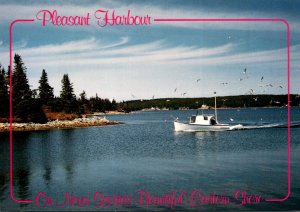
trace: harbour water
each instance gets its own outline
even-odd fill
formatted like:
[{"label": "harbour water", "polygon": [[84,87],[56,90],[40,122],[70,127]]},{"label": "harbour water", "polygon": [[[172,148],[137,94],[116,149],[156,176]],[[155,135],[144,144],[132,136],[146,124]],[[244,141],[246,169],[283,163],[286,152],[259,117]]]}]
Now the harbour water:
[{"label": "harbour water", "polygon": [[[13,195],[20,200],[32,200],[32,203],[16,203],[10,198],[9,187],[9,133],[1,133],[0,178],[0,211],[14,210],[33,211],[49,210],[106,211],[124,210],[131,211],[157,210],[156,211],[173,209],[177,211],[192,210],[198,211],[219,210],[224,211],[239,210],[268,211],[285,210],[300,210],[300,153],[300,127],[291,128],[290,135],[291,152],[290,195],[288,199],[282,202],[269,202],[270,199],[282,199],[288,194],[288,128],[268,128],[215,132],[174,132],[172,116],[184,120],[196,111],[188,110],[186,111],[162,111],[140,112],[123,115],[106,116],[110,120],[122,121],[126,124],[112,126],[32,132],[17,132],[13,134]],[[220,122],[253,126],[287,122],[287,108],[262,108],[258,109],[228,109],[218,110],[218,118]],[[291,108],[291,121],[300,121],[300,108]]]}]

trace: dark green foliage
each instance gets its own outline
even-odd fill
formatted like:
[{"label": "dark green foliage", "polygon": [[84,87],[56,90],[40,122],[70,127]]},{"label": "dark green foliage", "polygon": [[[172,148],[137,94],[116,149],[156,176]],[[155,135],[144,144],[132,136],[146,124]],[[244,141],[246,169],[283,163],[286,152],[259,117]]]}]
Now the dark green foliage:
[{"label": "dark green foliage", "polygon": [[[14,65],[12,86],[13,106],[13,116],[17,121],[26,122],[45,123],[47,120],[44,112],[42,108],[47,112],[59,112],[83,114],[84,113],[102,112],[120,109],[120,107],[115,100],[103,99],[99,98],[98,96],[87,99],[85,91],[80,94],[80,98],[77,100],[74,92],[72,83],[70,81],[68,74],[63,75],[62,82],[61,80],[62,86],[60,97],[54,97],[53,88],[49,85],[47,73],[43,69],[39,84],[39,88],[31,91],[26,74],[26,68],[20,56],[16,54],[14,57]],[[6,74],[3,68],[0,67],[0,118],[4,118],[9,116],[9,94],[8,90],[9,76],[9,72]]]},{"label": "dark green foliage", "polygon": [[18,120],[24,122],[31,122],[44,123],[47,121],[45,115],[42,110],[40,101],[34,98],[37,95],[33,95],[37,92],[31,92],[30,88],[26,74],[26,68],[20,56],[16,54],[14,57],[14,65],[12,87],[12,98],[13,116]]},{"label": "dark green foliage", "polygon": [[29,120],[32,122],[37,123],[46,123],[47,121],[46,115],[45,114],[42,109],[42,104],[39,99],[33,99],[32,102],[33,103],[31,108],[31,112],[29,116]]},{"label": "dark green foliage", "polygon": [[13,105],[12,103],[13,111],[13,115],[21,120],[26,122],[29,121],[29,116],[31,112],[32,100],[32,93],[29,86],[28,81],[26,74],[26,69],[20,56],[16,54],[14,57],[14,69],[13,73],[12,90],[12,97]]},{"label": "dark green foliage", "polygon": [[97,94],[96,93],[96,97],[91,97],[89,103],[90,101],[91,111],[92,112],[99,112],[112,111],[117,109],[117,104],[114,99],[113,101],[112,99],[112,103],[109,99],[103,99],[99,98]]},{"label": "dark green foliage", "polygon": [[79,113],[83,114],[84,113],[90,113],[91,111],[91,107],[90,103],[87,99],[85,91],[84,91],[79,95],[80,97],[78,101],[79,105]]},{"label": "dark green foliage", "polygon": [[4,68],[1,68],[1,64],[0,67],[0,117],[8,117],[9,115],[9,99],[8,86],[6,78],[6,74]]},{"label": "dark green foliage", "polygon": [[54,98],[53,89],[49,84],[48,81],[48,77],[46,71],[43,69],[41,77],[39,81],[39,85],[40,84],[38,89],[39,91],[39,96],[41,104],[48,105],[52,102]]},{"label": "dark green foliage", "polygon": [[[124,102],[119,104],[119,107],[126,111],[132,111],[155,107],[161,108],[174,109],[187,108],[191,109],[195,109],[200,108],[202,104],[204,104],[210,107],[214,107],[214,97],[209,98],[172,98],[166,99],[140,100],[130,101]],[[287,95],[243,95],[239,96],[229,96],[217,97],[217,108],[224,107],[232,108],[245,107],[279,107],[286,106],[288,101]],[[300,98],[299,95],[291,94],[290,97],[291,102],[290,103],[291,106],[299,106],[300,102]]]},{"label": "dark green foliage", "polygon": [[68,113],[79,113],[79,106],[74,93],[73,86],[70,81],[68,74],[64,74],[61,82],[62,84],[62,89],[60,94],[61,106],[62,111]]}]

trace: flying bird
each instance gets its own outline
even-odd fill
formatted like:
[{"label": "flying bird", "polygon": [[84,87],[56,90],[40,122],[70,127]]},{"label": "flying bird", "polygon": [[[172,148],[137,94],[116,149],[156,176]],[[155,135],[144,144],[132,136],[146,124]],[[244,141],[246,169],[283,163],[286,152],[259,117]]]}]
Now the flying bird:
[{"label": "flying bird", "polygon": [[252,89],[249,90],[249,91],[245,93],[245,95],[250,94],[251,95],[255,93],[256,92]]},{"label": "flying bird", "polygon": [[284,87],[280,85],[279,88],[283,88]]},{"label": "flying bird", "polygon": [[175,88],[174,91],[175,93],[177,90],[177,88]]},{"label": "flying bird", "polygon": [[264,78],[264,77],[262,75],[261,80],[262,82]]},{"label": "flying bird", "polygon": [[200,78],[195,81],[198,82],[201,80],[201,79]]},{"label": "flying bird", "polygon": [[234,119],[232,118],[230,118],[230,121],[234,121]]}]

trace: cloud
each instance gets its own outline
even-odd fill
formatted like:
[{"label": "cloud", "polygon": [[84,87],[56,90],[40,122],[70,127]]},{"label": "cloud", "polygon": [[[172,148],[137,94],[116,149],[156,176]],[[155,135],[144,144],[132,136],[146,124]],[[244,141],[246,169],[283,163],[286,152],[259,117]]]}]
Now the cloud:
[{"label": "cloud", "polygon": [[[28,48],[23,48],[16,50],[28,61],[28,65],[35,66],[57,66],[57,61],[63,61],[59,66],[74,66],[83,65],[87,66],[104,65],[113,66],[113,64],[120,65],[146,63],[166,63],[189,64],[200,64],[204,65],[227,64],[254,63],[268,63],[279,62],[286,63],[287,59],[287,52],[286,48],[253,52],[237,52],[238,45],[229,43],[213,47],[200,47],[184,45],[171,46],[166,41],[162,40],[137,44],[129,44],[129,38],[122,37],[119,41],[103,44],[94,38],[67,42],[59,44],[54,44]],[[292,60],[298,56],[300,51],[300,45],[291,46],[292,56]]]},{"label": "cloud", "polygon": [[162,40],[138,44],[128,44],[129,38],[123,38],[119,41],[113,42],[109,44],[103,44],[92,38],[83,40],[71,41],[59,44],[54,44],[28,48],[17,49],[17,52],[22,55],[31,66],[57,66],[57,61],[64,60],[59,66],[64,66],[64,64],[68,66],[87,65],[101,65],[105,64],[109,65],[114,64],[130,64],[150,62],[162,62],[160,63],[192,59],[205,58],[229,53],[234,49],[234,45],[230,43],[219,46],[207,48],[209,47],[202,48],[194,46],[171,46]]},{"label": "cloud", "polygon": [[20,50],[20,53],[24,53],[27,57],[43,57],[46,55],[47,57],[56,56],[66,55],[72,53],[79,55],[82,53],[87,52],[92,52],[95,50],[101,51],[107,49],[124,45],[125,44],[129,41],[129,37],[122,37],[120,40],[113,43],[106,44],[101,41],[102,40],[97,40],[93,37],[91,38],[82,40],[70,41],[60,44],[52,44],[29,48],[23,49]]},{"label": "cloud", "polygon": [[[133,66],[139,64],[168,64],[213,66],[218,65],[256,63],[254,64],[265,63],[279,63],[286,64],[287,58],[287,49],[285,48],[258,51],[254,52],[241,51],[239,44],[226,43],[222,45],[210,47],[201,47],[190,45],[171,45],[165,40],[150,41],[138,44],[134,43],[130,43],[130,38],[126,37],[121,37],[117,40],[109,42],[105,42],[97,40],[93,37],[81,40],[76,40],[60,43],[37,46],[38,47],[27,47],[26,42],[22,41],[13,47],[15,53],[19,53],[23,58],[26,63],[27,67],[40,68],[38,69],[55,67],[61,69],[64,67],[73,68],[78,66],[93,67],[104,66],[107,68],[117,66]],[[295,45],[291,47],[291,60],[294,64],[298,64],[297,60],[300,56],[300,45]],[[0,56],[5,60],[8,59],[8,49],[1,48]]]}]

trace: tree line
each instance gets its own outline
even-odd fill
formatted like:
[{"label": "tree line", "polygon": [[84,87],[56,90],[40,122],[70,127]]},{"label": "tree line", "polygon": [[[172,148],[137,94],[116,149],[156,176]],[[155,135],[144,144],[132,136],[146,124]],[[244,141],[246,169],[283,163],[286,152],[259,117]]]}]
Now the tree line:
[{"label": "tree line", "polygon": [[[137,100],[127,101],[122,103],[123,107],[130,111],[141,110],[147,108],[157,108],[162,109],[162,108],[174,110],[181,109],[196,109],[201,108],[202,105],[206,105],[210,108],[214,108],[214,97],[204,97],[202,98],[166,98],[160,99],[142,100]],[[288,102],[288,98],[286,94],[276,95],[272,95],[268,94],[264,95],[260,94],[258,95],[250,95],[228,96],[223,96],[217,97],[217,108],[230,108],[253,107],[285,107]],[[290,94],[290,106],[300,106],[300,95],[296,94]]]},{"label": "tree line", "polygon": [[12,94],[12,109],[14,121],[24,122],[47,123],[46,112],[59,112],[75,114],[81,114],[99,112],[104,112],[110,110],[117,110],[117,104],[115,100],[103,99],[98,97],[97,95],[88,99],[84,90],[77,98],[74,93],[73,84],[71,82],[68,74],[64,74],[61,81],[61,90],[59,96],[55,96],[53,87],[49,86],[47,71],[43,70],[39,81],[39,85],[38,89],[31,90],[27,76],[27,70],[20,55],[16,54],[14,56],[14,66],[12,72],[12,88],[10,91],[10,66],[7,71],[0,64],[0,118],[8,120],[9,114],[9,95]]}]

